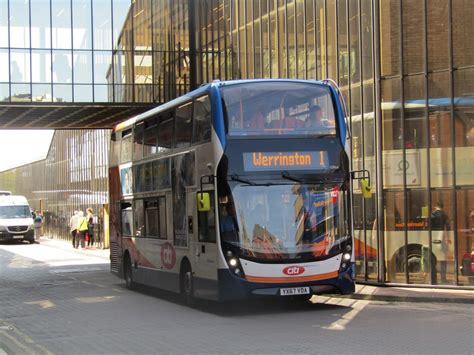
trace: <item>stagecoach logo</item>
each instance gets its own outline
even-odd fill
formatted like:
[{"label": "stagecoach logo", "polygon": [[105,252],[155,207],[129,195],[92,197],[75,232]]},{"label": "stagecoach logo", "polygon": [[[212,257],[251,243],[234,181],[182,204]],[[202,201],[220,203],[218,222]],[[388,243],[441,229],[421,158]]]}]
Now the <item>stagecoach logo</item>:
[{"label": "stagecoach logo", "polygon": [[283,169],[288,170],[297,170],[328,169],[328,155],[327,151],[308,151],[304,152],[259,152],[243,153],[244,171],[258,171],[279,170]]},{"label": "stagecoach logo", "polygon": [[168,242],[165,242],[161,247],[161,256],[162,262],[165,268],[168,269],[172,269],[174,266],[176,262],[176,254],[173,246]]},{"label": "stagecoach logo", "polygon": [[290,266],[283,269],[283,273],[290,276],[295,276],[304,273],[305,269],[304,267],[298,266]]}]

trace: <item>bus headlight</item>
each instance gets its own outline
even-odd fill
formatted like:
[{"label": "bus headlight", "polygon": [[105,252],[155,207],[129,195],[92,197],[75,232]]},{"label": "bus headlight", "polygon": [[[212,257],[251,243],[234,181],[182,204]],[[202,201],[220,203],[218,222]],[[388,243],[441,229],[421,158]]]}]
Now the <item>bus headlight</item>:
[{"label": "bus headlight", "polygon": [[230,270],[235,275],[240,277],[244,277],[243,269],[242,268],[239,260],[231,251],[227,251],[225,254],[226,256],[226,260]]},{"label": "bus headlight", "polygon": [[351,254],[349,253],[344,253],[343,256],[343,260],[347,262],[348,260],[349,262],[351,258]]},{"label": "bus headlight", "polygon": [[230,266],[234,268],[238,266],[238,262],[236,258],[231,258],[231,260],[230,258],[228,262],[229,266]]}]

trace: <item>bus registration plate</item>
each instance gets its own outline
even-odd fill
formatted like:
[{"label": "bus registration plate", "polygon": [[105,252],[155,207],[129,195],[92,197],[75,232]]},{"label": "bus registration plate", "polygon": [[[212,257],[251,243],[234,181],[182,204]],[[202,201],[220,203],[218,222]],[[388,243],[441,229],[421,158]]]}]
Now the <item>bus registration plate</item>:
[{"label": "bus registration plate", "polygon": [[294,288],[281,288],[280,291],[280,295],[283,296],[288,296],[305,294],[309,294],[310,292],[310,291],[309,287],[296,287]]}]

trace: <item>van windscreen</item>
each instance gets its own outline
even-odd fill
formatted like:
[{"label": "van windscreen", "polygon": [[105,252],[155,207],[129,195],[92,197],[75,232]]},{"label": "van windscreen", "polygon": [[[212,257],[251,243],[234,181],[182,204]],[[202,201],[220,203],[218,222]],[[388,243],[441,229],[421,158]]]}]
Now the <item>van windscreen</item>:
[{"label": "van windscreen", "polygon": [[15,218],[31,218],[32,216],[30,212],[30,210],[28,206],[0,206],[0,218],[4,219]]}]

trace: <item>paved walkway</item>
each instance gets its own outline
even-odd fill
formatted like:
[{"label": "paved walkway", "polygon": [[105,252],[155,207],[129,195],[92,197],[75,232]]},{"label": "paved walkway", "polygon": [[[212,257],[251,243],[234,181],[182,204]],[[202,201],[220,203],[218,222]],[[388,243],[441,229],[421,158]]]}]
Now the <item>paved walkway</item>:
[{"label": "paved walkway", "polygon": [[[342,296],[337,297],[357,299],[386,301],[391,302],[420,302],[453,303],[461,303],[474,304],[474,291],[434,288],[391,287],[381,287],[357,284],[356,289],[356,293],[352,295]],[[88,249],[73,249],[71,243],[67,241],[42,237],[41,244],[49,247],[56,248],[71,252],[100,258],[105,260],[109,260],[109,249],[100,249],[96,248]]]}]

